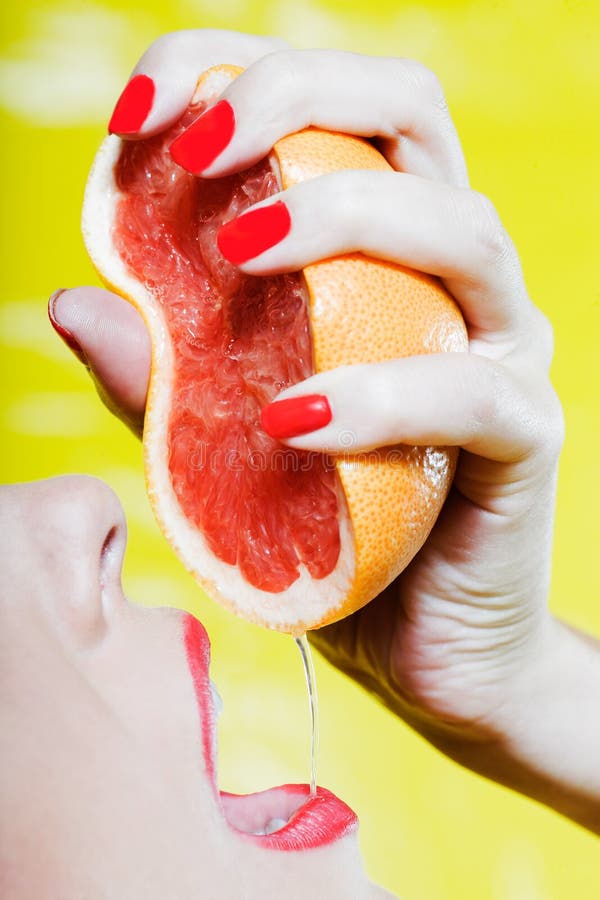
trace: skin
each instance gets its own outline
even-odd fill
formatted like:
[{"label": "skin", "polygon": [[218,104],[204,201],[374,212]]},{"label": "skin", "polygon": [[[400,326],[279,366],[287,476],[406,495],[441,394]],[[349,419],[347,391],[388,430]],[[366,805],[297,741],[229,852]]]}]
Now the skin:
[{"label": "skin", "polygon": [[197,702],[183,638],[185,614],[181,610],[145,608],[127,601],[121,587],[121,567],[127,539],[123,510],[116,496],[103,482],[83,476],[66,476],[46,481],[0,488],[0,753],[0,894],[7,900],[120,897],[124,900],[217,897],[227,900],[282,897],[305,898],[326,890],[328,898],[376,900],[392,896],[368,883],[362,869],[356,832],[315,850],[283,852],[255,846],[226,824],[204,764]]},{"label": "skin", "polygon": [[[463,448],[450,497],[422,552],[390,587],[363,610],[312,635],[312,641],[331,662],[360,682],[442,751],[469,768],[520,791],[600,834],[600,721],[596,713],[600,686],[600,642],[555,619],[547,609],[557,466],[563,438],[562,410],[547,375],[553,353],[550,323],[528,297],[516,251],[489,199],[469,188],[465,162],[440,84],[432,73],[414,61],[329,51],[276,49],[259,57],[222,95],[234,108],[237,126],[232,141],[200,177],[212,178],[243,169],[266,154],[278,138],[311,124],[371,137],[396,171],[391,173],[339,172],[291,188],[256,206],[285,201],[293,226],[286,239],[239,268],[254,275],[290,271],[330,255],[358,250],[438,275],[460,305],[468,328],[470,352],[408,359],[328,371],[286,390],[278,398],[317,393],[328,396],[334,418],[329,426],[287,442],[290,446],[333,452],[347,449],[347,433],[354,435],[353,451],[394,443],[455,445]],[[77,288],[59,297],[55,316],[79,341],[102,397],[138,434],[142,426],[150,356],[149,341],[141,318],[120,299],[97,289]],[[180,116],[211,56],[222,33],[188,32],[165,36],[148,50],[133,71],[150,75],[157,86],[156,102],[148,121],[134,139],[155,133]],[[218,61],[239,62],[230,44]],[[239,34],[240,55],[250,39]],[[132,359],[125,371],[118,361]]]}]

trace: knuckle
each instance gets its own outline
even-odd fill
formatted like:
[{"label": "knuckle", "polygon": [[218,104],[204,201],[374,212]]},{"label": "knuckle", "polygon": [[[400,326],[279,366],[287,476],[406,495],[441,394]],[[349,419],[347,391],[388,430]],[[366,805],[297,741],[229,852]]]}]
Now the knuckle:
[{"label": "knuckle", "polygon": [[517,373],[502,363],[485,357],[470,356],[470,365],[465,369],[465,382],[461,389],[470,399],[468,433],[472,439],[490,432],[501,433],[508,453],[513,461],[527,458],[552,464],[558,459],[564,442],[565,430],[564,414],[560,401],[547,376],[532,380],[531,374]]},{"label": "knuckle", "polygon": [[470,194],[470,216],[476,244],[485,264],[496,266],[503,265],[512,254],[513,250],[512,243],[501,221],[495,206],[487,196],[473,190]]},{"label": "knuckle", "polygon": [[422,98],[434,103],[445,102],[444,92],[438,77],[433,71],[423,64],[415,60],[401,60],[405,74],[408,71],[408,76],[413,85],[419,92]]},{"label": "knuckle", "polygon": [[472,367],[467,372],[468,383],[463,386],[465,393],[471,392],[472,398],[470,413],[469,431],[473,436],[486,432],[491,424],[496,421],[507,387],[504,369],[496,363],[484,357],[472,357]]},{"label": "knuckle", "polygon": [[256,103],[256,98],[260,98],[262,122],[265,131],[281,137],[282,118],[298,127],[308,123],[311,117],[311,98],[307,94],[307,80],[305,76],[306,61],[302,54],[309,52],[287,49],[277,49],[264,55],[254,63],[248,72],[251,78],[250,85],[252,102]]},{"label": "knuckle", "polygon": [[532,340],[541,355],[544,362],[549,366],[553,356],[554,348],[554,332],[553,327],[549,319],[541,310],[534,306],[532,311],[531,330]]},{"label": "knuckle", "polygon": [[364,222],[365,214],[364,198],[369,188],[368,177],[364,172],[357,170],[343,170],[332,174],[332,181],[335,186],[336,198],[340,204],[340,212],[342,220],[355,224]]},{"label": "knuckle", "polygon": [[541,453],[546,457],[552,460],[556,460],[560,454],[564,443],[565,435],[565,419],[560,399],[548,381],[543,404],[537,408],[543,410],[540,415],[541,421],[537,436],[537,445]]},{"label": "knuckle", "polygon": [[369,173],[359,170],[341,170],[320,177],[306,183],[305,187],[314,192],[314,196],[310,197],[313,209],[320,208],[324,219],[329,218],[333,224],[344,236],[344,241],[357,249],[363,241],[366,217],[365,198],[372,186],[369,182]]},{"label": "knuckle", "polygon": [[286,49],[276,49],[266,54],[257,61],[252,68],[255,75],[268,86],[270,93],[274,92],[283,99],[292,100],[296,94],[299,77],[299,58],[298,51]]},{"label": "knuckle", "polygon": [[525,450],[526,455],[536,460],[551,464],[555,463],[559,456],[563,445],[565,432],[564,419],[561,403],[548,381],[540,392],[533,396],[522,397],[519,410],[518,426],[521,443]]},{"label": "knuckle", "polygon": [[431,69],[416,60],[398,60],[401,64],[401,78],[408,79],[410,87],[417,92],[420,99],[420,103],[425,105],[434,112],[437,118],[450,119],[450,115],[444,90],[438,77]]}]

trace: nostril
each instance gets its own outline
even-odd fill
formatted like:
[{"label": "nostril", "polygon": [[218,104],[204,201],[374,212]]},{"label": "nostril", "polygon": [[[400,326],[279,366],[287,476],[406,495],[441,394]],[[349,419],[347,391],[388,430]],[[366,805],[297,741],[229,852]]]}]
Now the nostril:
[{"label": "nostril", "polygon": [[101,559],[110,552],[110,547],[113,542],[116,535],[117,528],[116,524],[109,529],[109,530],[104,540],[101,551]]},{"label": "nostril", "polygon": [[99,564],[100,574],[100,585],[103,592],[111,583],[114,583],[116,579],[120,582],[121,565],[123,553],[122,541],[118,539],[120,530],[118,525],[113,525],[108,531],[105,537],[101,548]]}]

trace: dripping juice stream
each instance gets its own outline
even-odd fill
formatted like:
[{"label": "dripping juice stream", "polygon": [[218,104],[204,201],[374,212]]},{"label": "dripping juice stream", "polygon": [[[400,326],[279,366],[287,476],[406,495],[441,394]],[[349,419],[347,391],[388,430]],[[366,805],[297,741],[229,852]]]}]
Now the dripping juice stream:
[{"label": "dripping juice stream", "polygon": [[306,634],[293,638],[299,649],[302,659],[308,693],[311,728],[310,755],[311,764],[310,796],[316,796],[316,762],[318,753],[319,735],[318,707],[316,681],[312,655]]}]

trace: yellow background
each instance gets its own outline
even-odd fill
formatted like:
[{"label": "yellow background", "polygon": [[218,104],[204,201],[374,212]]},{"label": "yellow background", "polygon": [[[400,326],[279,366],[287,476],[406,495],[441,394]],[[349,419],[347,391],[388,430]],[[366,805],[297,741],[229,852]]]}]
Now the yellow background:
[{"label": "yellow background", "polygon": [[[265,633],[234,620],[201,597],[158,534],[145,500],[138,444],[98,403],[85,373],[53,334],[46,320],[46,296],[57,287],[96,282],[79,235],[79,215],[85,176],[115,99],[139,55],[156,35],[172,29],[211,26],[279,33],[298,46],[333,46],[370,53],[417,56],[440,76],[464,144],[473,186],[492,197],[519,248],[530,292],[555,325],[556,347],[553,379],[566,411],[567,437],[561,464],[552,601],[555,610],[580,626],[600,632],[597,507],[600,502],[598,440],[600,305],[598,250],[600,202],[600,4],[595,0],[551,0],[417,3],[296,0],[192,0],[80,3],[23,1],[3,4],[0,67],[2,216],[1,449],[5,480],[28,480],[68,471],[89,471],[107,480],[123,499],[131,530],[124,580],[129,597],[143,602],[186,606],[201,615],[213,639],[213,675],[226,702],[220,730],[221,787],[249,791],[281,781],[308,780],[307,710],[299,656],[288,637]],[[596,900],[600,895],[600,843],[582,830],[538,806],[466,772],[446,760],[345,679],[317,660],[322,722],[318,780],[344,797],[361,817],[361,839],[369,875],[410,900],[548,900]]]}]

